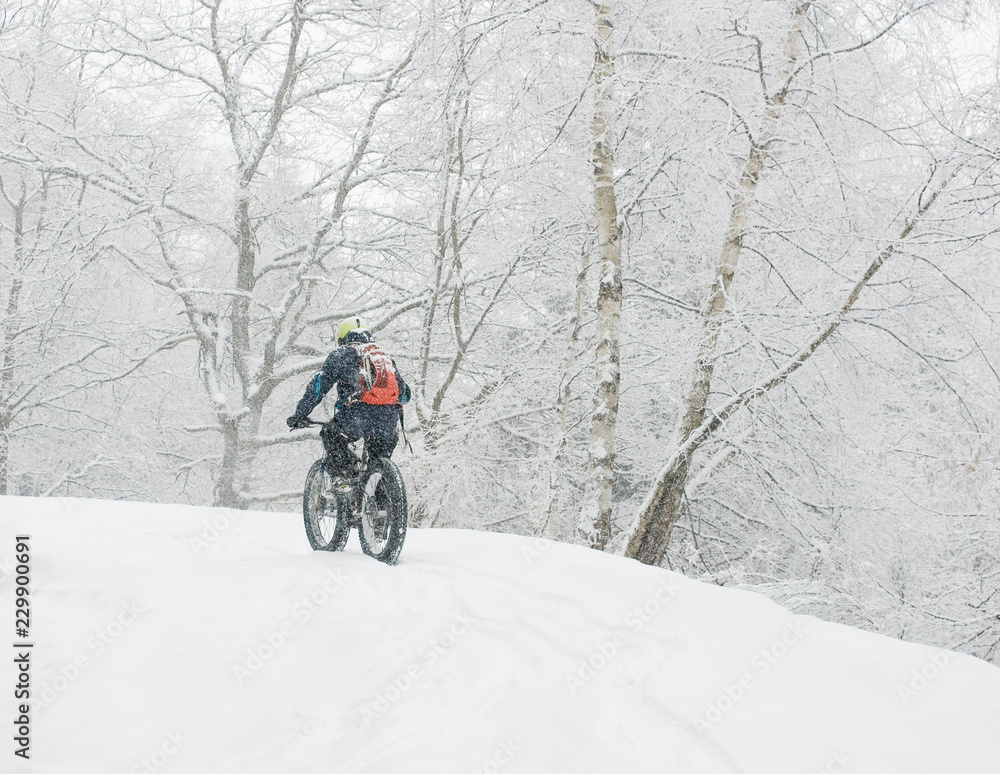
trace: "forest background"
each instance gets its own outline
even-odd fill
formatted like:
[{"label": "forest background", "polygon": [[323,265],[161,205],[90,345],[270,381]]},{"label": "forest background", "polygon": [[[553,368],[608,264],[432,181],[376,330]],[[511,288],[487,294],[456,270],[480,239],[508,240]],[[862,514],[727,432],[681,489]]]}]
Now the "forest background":
[{"label": "forest background", "polygon": [[399,448],[415,526],[498,530],[576,541],[716,583],[759,590],[798,612],[973,654],[1000,665],[1000,372],[997,206],[1000,196],[1000,28],[996,4],[974,0],[501,0],[13,0],[0,9],[0,494],[113,498],[294,512],[305,472],[320,448],[313,432],[288,433],[283,421],[330,349],[338,320],[363,315],[415,390],[405,414],[413,452]]}]

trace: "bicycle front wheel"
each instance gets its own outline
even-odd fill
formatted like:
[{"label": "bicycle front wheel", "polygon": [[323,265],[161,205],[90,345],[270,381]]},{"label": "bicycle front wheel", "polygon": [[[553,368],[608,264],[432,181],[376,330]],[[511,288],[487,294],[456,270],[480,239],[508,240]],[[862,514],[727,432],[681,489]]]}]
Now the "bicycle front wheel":
[{"label": "bicycle front wheel", "polygon": [[401,551],[407,528],[407,506],[405,489],[400,472],[393,462],[386,458],[378,458],[369,465],[363,488],[359,536],[363,551],[368,555],[387,564],[395,564]]},{"label": "bicycle front wheel", "polygon": [[349,536],[349,504],[347,498],[337,495],[332,486],[332,477],[326,467],[325,460],[321,459],[314,463],[307,474],[303,497],[303,512],[305,531],[311,547],[316,550],[338,551],[343,549]]}]

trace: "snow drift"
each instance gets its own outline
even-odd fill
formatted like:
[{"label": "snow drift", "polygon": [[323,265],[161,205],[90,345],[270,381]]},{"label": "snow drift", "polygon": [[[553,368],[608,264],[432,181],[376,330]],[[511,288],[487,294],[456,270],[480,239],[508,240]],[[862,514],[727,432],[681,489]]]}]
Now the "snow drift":
[{"label": "snow drift", "polygon": [[[13,536],[31,534],[32,615],[31,760],[15,759],[9,734],[3,770],[33,772],[221,772],[275,774],[286,772],[742,772],[749,774],[997,772],[1000,753],[1000,670],[970,657],[901,642],[790,613],[758,595],[701,584],[669,572],[577,547],[508,535],[455,531],[410,530],[398,567],[387,567],[361,555],[354,536],[344,553],[314,553],[308,547],[298,515],[85,500],[0,498],[0,603],[13,642]],[[13,686],[16,672],[9,656],[0,666],[3,685]],[[17,702],[5,688],[4,721],[16,721]]]}]

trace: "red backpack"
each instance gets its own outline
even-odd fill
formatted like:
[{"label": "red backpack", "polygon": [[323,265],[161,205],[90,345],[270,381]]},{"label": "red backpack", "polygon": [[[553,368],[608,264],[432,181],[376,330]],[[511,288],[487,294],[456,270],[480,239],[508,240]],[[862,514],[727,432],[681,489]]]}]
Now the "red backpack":
[{"label": "red backpack", "polygon": [[358,399],[365,403],[375,405],[391,405],[399,402],[399,390],[395,374],[395,367],[389,355],[376,344],[372,342],[361,344],[349,344],[358,354],[359,362]]}]

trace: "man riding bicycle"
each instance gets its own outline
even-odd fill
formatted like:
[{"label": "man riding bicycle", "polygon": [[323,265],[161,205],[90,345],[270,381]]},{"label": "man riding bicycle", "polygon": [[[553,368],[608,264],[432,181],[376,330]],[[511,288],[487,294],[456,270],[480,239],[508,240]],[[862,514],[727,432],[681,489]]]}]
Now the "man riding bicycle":
[{"label": "man riding bicycle", "polygon": [[322,428],[321,434],[332,475],[349,475],[355,459],[348,449],[348,444],[363,437],[369,454],[375,457],[390,457],[397,443],[396,425],[401,418],[402,405],[410,399],[410,389],[400,375],[393,360],[373,341],[366,323],[360,317],[350,317],[340,323],[336,333],[338,346],[328,356],[320,372],[311,379],[293,415],[287,418],[286,423],[292,430],[309,426],[308,416],[333,386],[337,386],[336,412],[333,420]]}]

